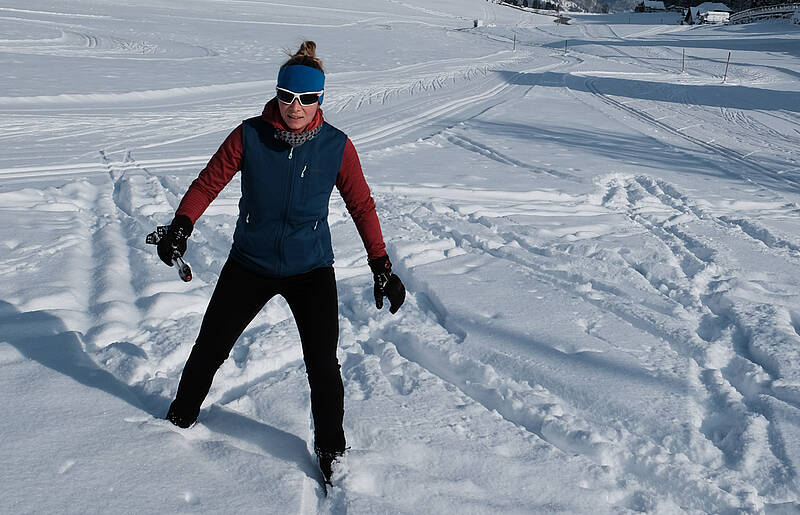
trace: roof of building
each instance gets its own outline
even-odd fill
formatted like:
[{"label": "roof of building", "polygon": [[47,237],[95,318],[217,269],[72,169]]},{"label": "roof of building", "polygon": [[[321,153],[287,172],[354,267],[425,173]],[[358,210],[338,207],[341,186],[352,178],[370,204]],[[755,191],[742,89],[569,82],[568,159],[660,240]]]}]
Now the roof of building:
[{"label": "roof of building", "polygon": [[696,16],[699,13],[705,13],[711,11],[731,12],[731,9],[722,3],[712,2],[706,2],[694,7],[690,7],[692,14]]}]

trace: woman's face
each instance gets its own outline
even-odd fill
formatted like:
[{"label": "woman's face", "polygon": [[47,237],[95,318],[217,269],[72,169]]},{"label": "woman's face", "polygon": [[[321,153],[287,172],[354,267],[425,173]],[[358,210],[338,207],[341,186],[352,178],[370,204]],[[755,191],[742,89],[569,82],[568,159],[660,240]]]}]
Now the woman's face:
[{"label": "woman's face", "polygon": [[282,102],[278,102],[279,111],[286,126],[292,131],[302,130],[312,122],[319,107],[319,103],[316,102],[308,106],[302,106],[297,98],[293,100],[292,104],[288,105]]}]

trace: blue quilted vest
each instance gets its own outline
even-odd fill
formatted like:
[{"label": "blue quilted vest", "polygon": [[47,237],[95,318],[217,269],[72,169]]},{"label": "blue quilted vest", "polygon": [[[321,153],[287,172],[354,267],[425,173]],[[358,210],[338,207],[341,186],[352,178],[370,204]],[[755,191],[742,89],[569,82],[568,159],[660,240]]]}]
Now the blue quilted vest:
[{"label": "blue quilted vest", "polygon": [[231,257],[247,268],[261,275],[272,277],[284,277],[304,273],[323,266],[331,266],[334,261],[330,232],[327,220],[329,200],[340,169],[347,136],[324,121],[319,135],[301,145],[293,148],[274,137],[273,126],[258,117],[245,120],[242,126],[241,198],[239,204],[239,216],[234,234]]}]

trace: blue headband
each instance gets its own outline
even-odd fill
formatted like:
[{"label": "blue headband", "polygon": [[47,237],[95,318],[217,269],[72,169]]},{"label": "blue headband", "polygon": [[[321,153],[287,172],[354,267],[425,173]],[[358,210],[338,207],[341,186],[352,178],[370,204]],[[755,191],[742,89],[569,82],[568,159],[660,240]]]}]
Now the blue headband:
[{"label": "blue headband", "polygon": [[[277,83],[278,87],[297,93],[312,92],[316,92],[324,90],[325,74],[321,71],[306,65],[291,65],[280,68]],[[321,104],[324,95],[320,95],[319,104]]]}]

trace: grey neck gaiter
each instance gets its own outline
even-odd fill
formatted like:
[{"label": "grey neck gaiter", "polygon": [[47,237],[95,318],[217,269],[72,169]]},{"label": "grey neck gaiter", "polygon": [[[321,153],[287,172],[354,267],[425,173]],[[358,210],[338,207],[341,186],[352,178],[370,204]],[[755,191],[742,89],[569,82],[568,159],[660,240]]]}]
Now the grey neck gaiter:
[{"label": "grey neck gaiter", "polygon": [[322,126],[321,125],[309,131],[305,131],[300,133],[294,133],[275,128],[274,127],[275,133],[274,134],[276,139],[283,141],[292,147],[297,147],[317,136],[321,130]]}]

